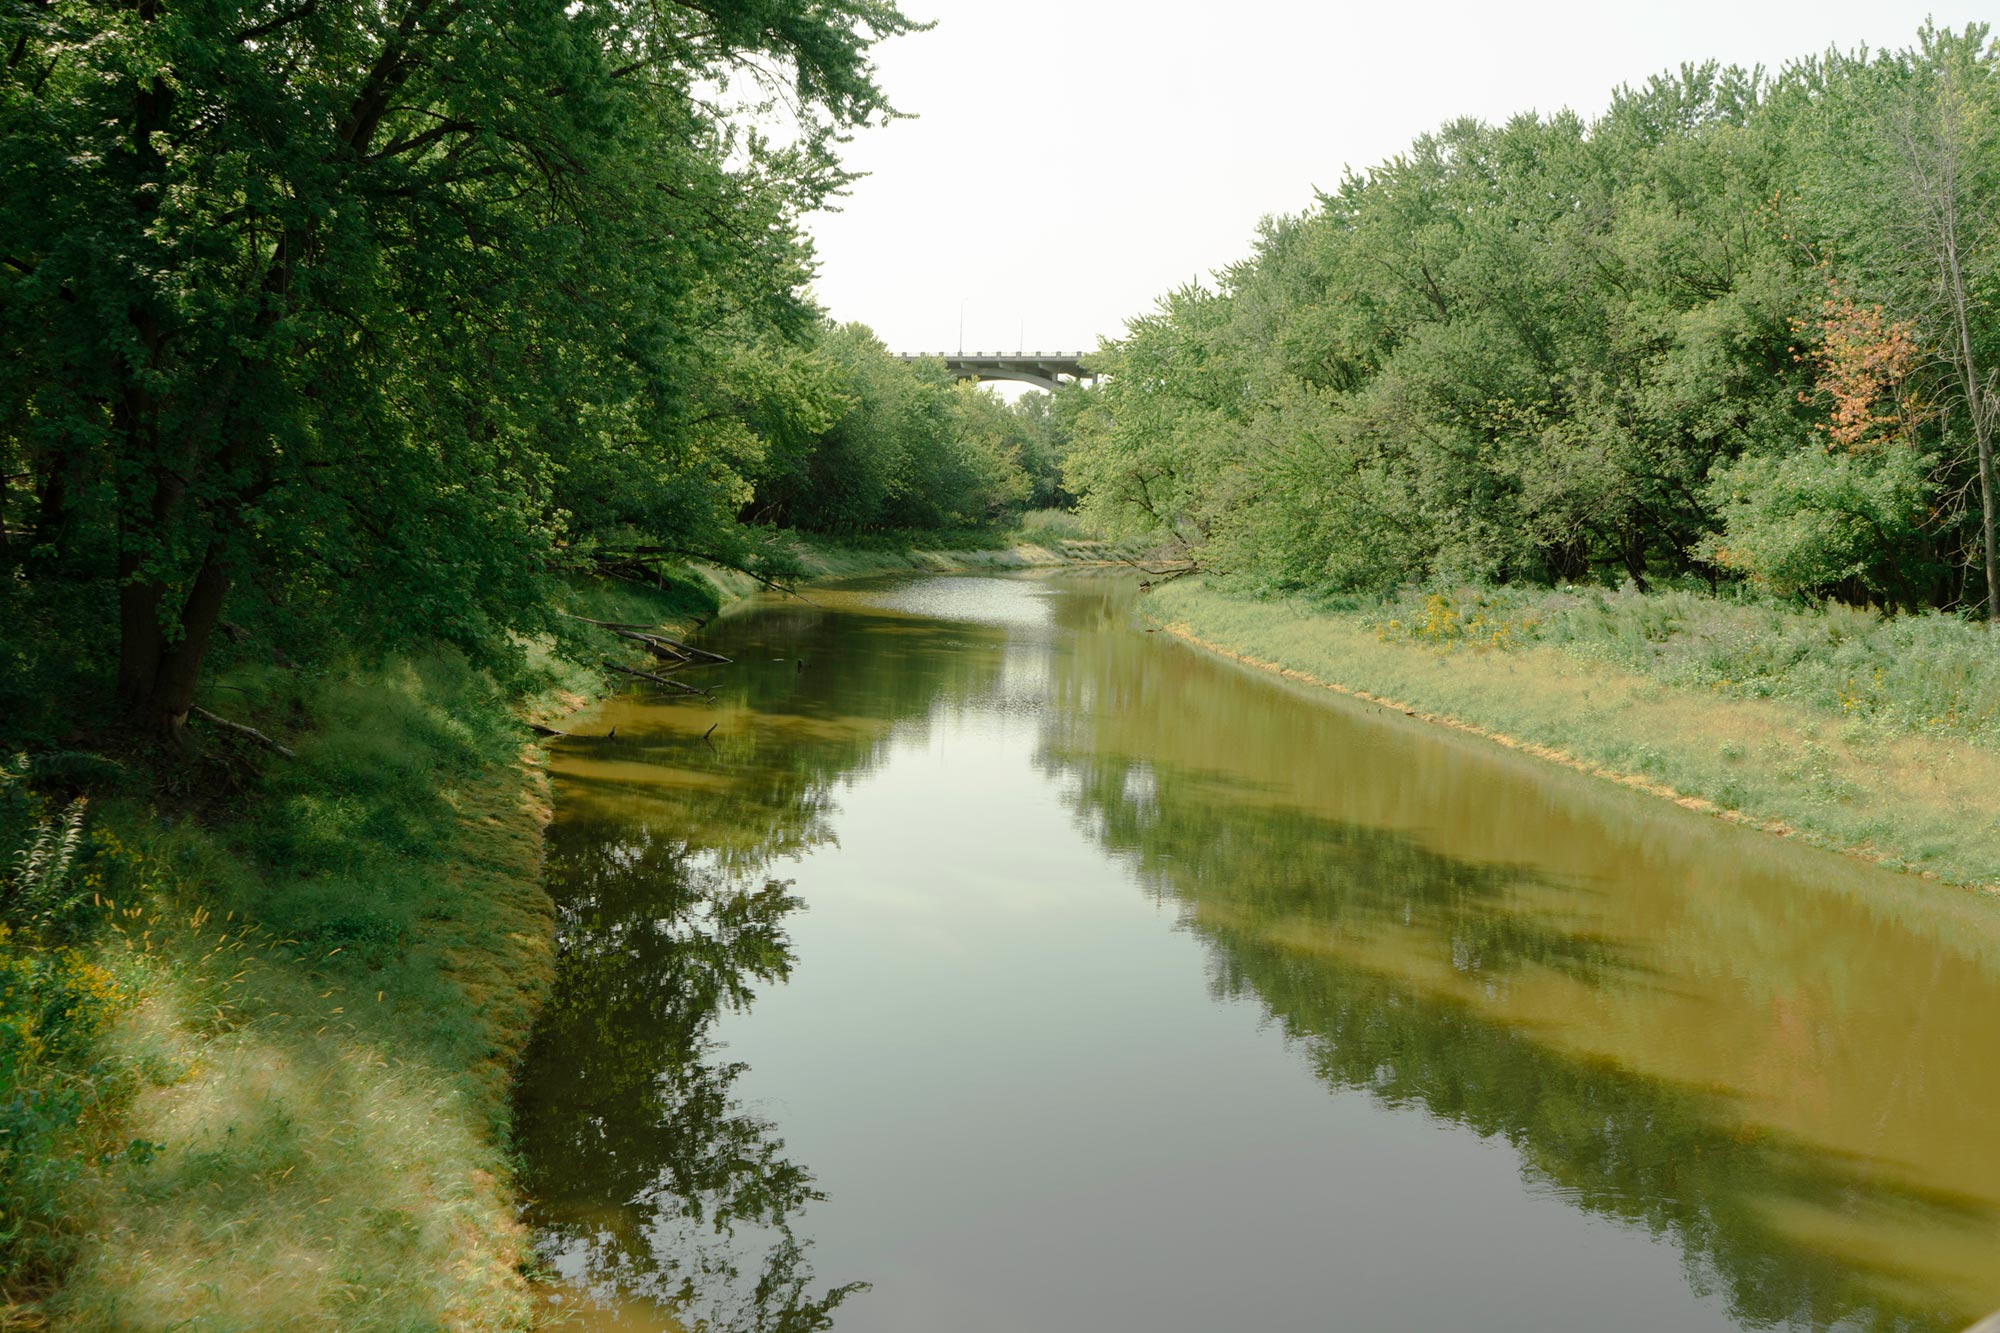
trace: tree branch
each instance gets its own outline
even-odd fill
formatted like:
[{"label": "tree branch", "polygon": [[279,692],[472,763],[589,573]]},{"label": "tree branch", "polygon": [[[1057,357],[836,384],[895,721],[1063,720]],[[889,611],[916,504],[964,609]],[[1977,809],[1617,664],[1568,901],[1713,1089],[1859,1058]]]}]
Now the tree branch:
[{"label": "tree branch", "polygon": [[302,4],[291,10],[278,14],[271,19],[234,34],[228,40],[234,44],[241,44],[258,39],[311,16],[317,11],[318,0],[305,0]]},{"label": "tree branch", "polygon": [[296,758],[295,752],[256,729],[230,720],[198,706],[190,707],[190,712],[226,730],[249,738],[269,748],[286,758]]}]

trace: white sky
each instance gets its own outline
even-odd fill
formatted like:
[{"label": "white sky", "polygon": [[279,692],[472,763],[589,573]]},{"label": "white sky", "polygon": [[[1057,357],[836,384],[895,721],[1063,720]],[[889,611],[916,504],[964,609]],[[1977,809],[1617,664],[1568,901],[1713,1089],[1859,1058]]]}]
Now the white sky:
[{"label": "white sky", "polygon": [[896,351],[956,350],[962,305],[966,351],[1088,349],[1171,288],[1247,255],[1258,218],[1308,206],[1314,186],[1333,187],[1346,163],[1366,167],[1400,150],[1416,135],[1460,114],[1496,121],[1521,110],[1601,112],[1614,86],[1698,59],[1772,67],[1830,45],[1907,46],[1927,14],[1954,28],[1984,15],[1973,0],[1687,0],[1683,3],[1352,2],[1123,0],[903,0],[905,12],[939,26],[880,48],[879,71],[895,105],[919,117],[862,134],[847,148],[846,163],[869,174],[835,212],[812,219],[822,269],[814,291],[837,319],[867,322]]}]

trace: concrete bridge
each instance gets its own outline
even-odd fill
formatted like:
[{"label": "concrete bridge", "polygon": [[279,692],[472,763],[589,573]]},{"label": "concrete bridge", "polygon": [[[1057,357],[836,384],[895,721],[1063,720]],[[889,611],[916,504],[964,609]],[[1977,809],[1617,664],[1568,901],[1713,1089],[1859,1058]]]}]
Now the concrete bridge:
[{"label": "concrete bridge", "polygon": [[1081,364],[1084,353],[958,353],[902,354],[899,359],[906,361],[938,359],[960,380],[986,381],[1001,380],[1024,382],[1049,391],[1055,390],[1063,379],[1083,381],[1097,378]]}]

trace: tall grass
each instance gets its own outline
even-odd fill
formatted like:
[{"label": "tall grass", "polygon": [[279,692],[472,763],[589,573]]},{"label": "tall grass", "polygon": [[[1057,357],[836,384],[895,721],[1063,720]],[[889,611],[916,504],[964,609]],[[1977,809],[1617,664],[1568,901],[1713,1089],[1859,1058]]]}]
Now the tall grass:
[{"label": "tall grass", "polygon": [[[555,712],[603,686],[600,664],[621,642],[579,620],[490,668],[448,648],[302,672],[253,649],[227,654],[204,703],[287,741],[293,759],[255,749],[223,762],[233,742],[211,737],[208,760],[120,783],[115,771],[86,805],[65,794],[90,774],[60,756],[9,768],[0,783],[0,891],[0,1160],[0,1288],[66,1328],[525,1328],[527,1250],[507,1193],[506,1081],[551,971],[551,915],[539,882],[540,828],[548,797],[518,715],[542,705]],[[713,592],[691,583],[663,589],[580,583],[572,597],[580,616],[651,623],[716,604]]]},{"label": "tall grass", "polygon": [[43,1305],[63,1326],[79,1328],[504,1328],[525,1324],[524,1251],[505,1196],[504,1120],[507,1062],[523,1040],[549,969],[549,917],[538,886],[538,780],[521,765],[523,736],[506,689],[459,653],[439,651],[303,682],[266,666],[242,666],[225,679],[235,710],[273,729],[286,722],[297,758],[270,762],[258,791],[221,817],[160,819],[135,802],[106,808],[148,873],[119,893],[104,948],[137,980],[127,1009],[97,1043],[95,1059],[134,1082],[122,1132],[146,1150],[95,1164],[65,1184],[68,1204],[88,1228],[63,1288]]},{"label": "tall grass", "polygon": [[1096,525],[1073,510],[1053,508],[1026,511],[1019,518],[1018,531],[1022,539],[1042,544],[1051,544],[1064,541],[1094,541],[1103,539],[1105,534]]},{"label": "tall grass", "polygon": [[96,906],[107,877],[129,859],[116,838],[104,829],[87,829],[88,798],[48,801],[29,786],[35,767],[27,755],[0,764],[0,1292],[33,1291],[57,1279],[75,1252],[71,1195],[94,1163],[116,1152],[107,1137],[135,1087],[128,1069],[99,1049],[101,1036],[131,1003],[132,979],[94,938],[105,914]]},{"label": "tall grass", "polygon": [[1733,601],[1682,589],[1645,594],[1633,590],[1489,588],[1407,593],[1361,610],[1362,619],[1387,638],[1444,647],[1509,650],[1537,644],[1553,646],[1579,661],[1608,663],[1674,686],[1693,686],[1736,697],[1785,699],[1835,717],[1860,719],[1902,732],[1958,736],[1986,745],[2000,745],[2000,639],[1976,622],[1940,613],[1891,616],[1833,603],[1811,609],[1773,602]]}]

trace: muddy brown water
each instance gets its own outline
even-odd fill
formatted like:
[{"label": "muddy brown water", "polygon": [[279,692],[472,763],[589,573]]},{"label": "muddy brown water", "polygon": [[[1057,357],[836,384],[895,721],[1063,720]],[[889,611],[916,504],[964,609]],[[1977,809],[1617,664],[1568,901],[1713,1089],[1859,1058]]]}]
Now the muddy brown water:
[{"label": "muddy brown water", "polygon": [[711,627],[701,642],[736,662],[704,673],[714,702],[632,692],[607,702],[558,745],[549,880],[561,913],[559,979],[518,1091],[519,1149],[550,1302],[588,1327],[868,1333],[1389,1329],[1958,1330],[2000,1303],[2000,903],[1793,846],[1392,715],[1244,670],[1139,627],[1127,582],[1073,575],[888,579],[755,603]]}]

